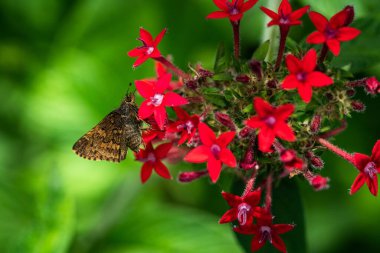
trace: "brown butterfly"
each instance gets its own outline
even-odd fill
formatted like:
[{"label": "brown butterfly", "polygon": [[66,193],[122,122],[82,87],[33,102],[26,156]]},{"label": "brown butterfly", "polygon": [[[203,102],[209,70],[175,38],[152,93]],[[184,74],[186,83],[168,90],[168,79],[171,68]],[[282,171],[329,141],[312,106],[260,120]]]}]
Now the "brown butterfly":
[{"label": "brown butterfly", "polygon": [[76,142],[73,147],[74,152],[81,157],[91,160],[105,160],[115,162],[119,162],[126,158],[127,150],[129,148],[134,151],[137,152],[142,141],[142,137],[141,128],[142,122],[138,117],[138,109],[135,103],[135,98],[133,94],[127,93],[120,106],[120,107],[114,110],[110,113],[99,123]]}]

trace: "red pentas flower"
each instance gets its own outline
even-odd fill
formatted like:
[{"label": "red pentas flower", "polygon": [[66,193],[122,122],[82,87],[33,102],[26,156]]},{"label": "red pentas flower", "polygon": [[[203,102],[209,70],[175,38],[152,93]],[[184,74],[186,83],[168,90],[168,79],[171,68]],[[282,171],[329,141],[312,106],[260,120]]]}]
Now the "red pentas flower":
[{"label": "red pentas flower", "polygon": [[183,144],[186,140],[190,140],[194,135],[196,132],[200,118],[198,115],[194,115],[190,116],[187,112],[179,107],[175,107],[173,108],[177,116],[178,120],[170,125],[169,126],[167,130],[168,132],[177,133],[181,133],[181,136],[178,142],[178,146],[179,145]]},{"label": "red pentas flower", "polygon": [[353,158],[353,162],[356,167],[360,172],[352,185],[350,190],[350,194],[354,194],[356,192],[366,183],[371,193],[375,196],[377,196],[378,188],[378,181],[377,174],[380,173],[380,140],[378,140],[373,148],[371,157],[360,153],[355,153]]},{"label": "red pentas flower", "polygon": [[151,142],[156,139],[161,140],[162,140],[165,138],[166,134],[166,129],[160,129],[156,122],[154,121],[149,121],[150,126],[149,129],[146,130],[142,132],[142,138],[145,144],[147,144],[150,142]]},{"label": "red pentas flower", "polygon": [[223,197],[231,208],[223,215],[219,222],[220,224],[224,223],[228,223],[237,219],[241,227],[247,225],[252,224],[254,217],[254,212],[255,208],[259,205],[261,197],[261,189],[253,191],[246,194],[245,196],[241,197],[230,193],[222,192]]},{"label": "red pentas flower", "polygon": [[324,16],[317,12],[310,12],[309,15],[310,18],[317,30],[309,35],[306,40],[309,44],[320,44],[325,43],[329,49],[335,56],[339,55],[340,51],[340,42],[349,41],[357,37],[361,32],[357,28],[347,27],[348,20],[352,18],[349,12],[344,9],[343,11],[339,12],[332,17],[329,21]]},{"label": "red pentas flower", "polygon": [[323,73],[315,70],[317,61],[317,54],[315,49],[310,49],[302,59],[299,59],[292,55],[291,54],[286,57],[286,64],[288,69],[290,73],[284,80],[282,84],[283,88],[288,90],[293,89],[298,89],[298,92],[304,102],[309,103],[312,97],[312,87],[322,87],[330,85],[334,82],[332,79]]},{"label": "red pentas flower", "polygon": [[242,0],[213,0],[214,4],[222,11],[217,11],[213,12],[206,17],[209,18],[213,19],[218,18],[227,18],[227,17],[233,22],[238,22],[243,16],[244,12],[245,12],[252,8],[258,1],[259,0],[246,0],[248,1]]},{"label": "red pentas flower", "polygon": [[137,59],[133,65],[133,67],[137,67],[150,58],[157,58],[161,57],[161,54],[157,47],[166,32],[166,29],[163,29],[158,36],[154,39],[150,33],[144,29],[140,27],[140,37],[137,39],[140,40],[143,44],[143,46],[139,47],[136,48],[128,52],[128,56],[133,57],[133,58],[137,57]]},{"label": "red pentas flower", "polygon": [[170,172],[168,171],[167,167],[163,164],[161,160],[167,157],[168,152],[172,147],[172,143],[168,143],[162,144],[158,146],[154,149],[151,143],[146,144],[146,149],[140,149],[140,151],[135,154],[136,160],[144,163],[141,169],[141,180],[144,184],[150,177],[152,173],[153,169],[155,170],[158,175],[164,178],[169,179],[171,178]]},{"label": "red pentas flower", "polygon": [[257,224],[252,224],[248,226],[234,228],[234,231],[243,234],[253,234],[254,236],[251,243],[251,249],[253,252],[257,251],[263,247],[267,240],[276,248],[281,252],[286,253],[286,246],[284,242],[279,235],[291,231],[295,226],[291,224],[273,224],[273,219],[271,214],[261,214],[257,219]]},{"label": "red pentas flower", "polygon": [[256,97],[253,102],[257,115],[250,118],[246,121],[246,125],[252,128],[256,128],[260,129],[258,135],[259,145],[259,149],[263,152],[269,152],[272,145],[276,137],[283,139],[287,141],[295,141],[296,139],[293,131],[286,121],[293,112],[294,110],[294,105],[290,104],[286,104],[278,107],[274,107],[264,100],[262,98]]},{"label": "red pentas flower", "polygon": [[308,6],[303,7],[297,10],[293,11],[291,6],[288,0],[283,0],[279,6],[278,10],[278,14],[273,11],[265,7],[260,7],[261,10],[272,19],[268,24],[268,26],[278,25],[281,26],[290,26],[299,25],[302,23],[299,19],[308,11],[310,7]]},{"label": "red pentas flower", "polygon": [[234,139],[235,134],[236,133],[232,131],[223,133],[217,138],[214,132],[203,122],[199,122],[198,126],[199,136],[201,141],[203,145],[201,145],[192,150],[185,156],[184,160],[188,162],[195,163],[202,163],[207,161],[207,168],[211,179],[214,183],[218,180],[222,167],[222,163],[223,163],[230,167],[236,167],[237,164],[236,159],[232,152],[227,148],[228,144]]},{"label": "red pentas flower", "polygon": [[141,105],[138,112],[138,116],[142,119],[145,119],[149,117],[153,114],[159,128],[163,129],[167,119],[167,115],[165,107],[181,106],[188,103],[187,100],[176,93],[171,91],[167,91],[169,87],[171,78],[171,74],[165,74],[159,78],[156,82],[151,82],[142,80],[138,81],[135,81],[136,88],[139,93],[142,97],[146,99]]}]

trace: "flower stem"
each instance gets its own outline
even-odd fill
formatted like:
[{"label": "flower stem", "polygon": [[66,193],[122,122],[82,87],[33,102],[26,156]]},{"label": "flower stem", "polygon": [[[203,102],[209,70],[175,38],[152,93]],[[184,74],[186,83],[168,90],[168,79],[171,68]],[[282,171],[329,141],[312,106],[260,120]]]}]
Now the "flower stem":
[{"label": "flower stem", "polygon": [[318,63],[323,63],[326,58],[328,52],[328,48],[326,43],[324,43],[322,48],[320,54],[318,61]]},{"label": "flower stem", "polygon": [[286,41],[289,31],[289,26],[280,26],[280,41],[278,53],[276,62],[275,67],[275,71],[277,71],[281,65],[282,59],[283,59],[283,55],[285,50]]},{"label": "flower stem", "polygon": [[234,55],[236,59],[239,59],[240,57],[240,21],[235,22],[231,21],[232,26],[233,30],[234,42]]},{"label": "flower stem", "polygon": [[342,149],[336,146],[327,140],[323,138],[318,138],[317,141],[322,145],[334,153],[338,155],[349,162],[353,164],[354,162],[354,158],[352,154],[350,154]]},{"label": "flower stem", "polygon": [[178,77],[182,77],[184,79],[190,79],[190,75],[186,73],[177,67],[171,62],[164,57],[163,56],[159,56],[161,57],[153,58],[157,61],[161,63],[166,66],[169,70],[173,71]]},{"label": "flower stem", "polygon": [[271,213],[272,194],[272,188],[273,174],[271,173],[268,177],[266,183],[266,191],[265,206],[265,210],[268,212],[266,213]]}]

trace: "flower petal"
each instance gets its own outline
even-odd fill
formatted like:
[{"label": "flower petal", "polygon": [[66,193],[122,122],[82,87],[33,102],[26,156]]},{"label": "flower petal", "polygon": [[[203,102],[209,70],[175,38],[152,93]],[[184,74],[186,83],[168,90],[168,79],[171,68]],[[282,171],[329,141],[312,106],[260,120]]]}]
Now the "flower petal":
[{"label": "flower petal", "polygon": [[311,72],[315,69],[317,61],[317,53],[315,49],[310,49],[305,55],[302,60],[302,66],[305,72]]},{"label": "flower petal", "polygon": [[139,108],[138,113],[138,117],[141,119],[145,119],[151,116],[153,113],[154,112],[153,107],[152,105],[147,105],[151,102],[148,100],[144,100],[146,101],[143,101]]},{"label": "flower petal", "polygon": [[157,124],[160,129],[163,130],[167,120],[167,114],[164,106],[157,106],[159,107],[154,107],[154,117]]},{"label": "flower petal", "polygon": [[266,240],[260,240],[260,236],[258,235],[254,236],[254,237],[251,242],[251,251],[254,252],[255,252],[262,248],[266,242]]},{"label": "flower petal", "polygon": [[223,133],[217,138],[216,142],[219,146],[223,148],[227,147],[229,143],[233,140],[235,136],[235,132],[234,131],[231,131]]},{"label": "flower petal", "polygon": [[286,77],[283,81],[282,85],[281,85],[283,89],[289,90],[297,88],[301,85],[302,85],[298,80],[296,76],[297,75],[291,74],[287,76]]},{"label": "flower petal", "polygon": [[157,159],[161,160],[165,158],[172,147],[172,143],[166,143],[162,144],[156,147],[156,148],[154,152]]},{"label": "flower petal", "polygon": [[282,121],[278,122],[277,123],[275,129],[276,133],[274,134],[280,138],[287,141],[292,142],[296,140],[296,139],[295,135],[292,129],[284,122],[280,122]]},{"label": "flower petal", "polygon": [[281,252],[285,253],[287,252],[286,250],[286,246],[283,240],[282,240],[278,234],[274,233],[270,234],[272,235],[272,245],[276,248]]},{"label": "flower petal", "polygon": [[292,13],[292,8],[288,0],[282,0],[282,1],[279,6],[278,11],[278,13],[282,13],[285,16],[287,16]]},{"label": "flower petal", "polygon": [[161,41],[165,34],[166,34],[167,30],[165,27],[157,36],[154,41],[154,45],[157,46]]},{"label": "flower petal", "polygon": [[236,207],[240,204],[242,203],[242,198],[239,196],[229,193],[223,191],[222,194],[222,196],[227,202],[230,207]]},{"label": "flower petal", "polygon": [[151,163],[144,163],[141,169],[141,173],[140,175],[142,184],[143,183],[145,183],[150,177],[152,173],[153,168]]},{"label": "flower petal", "polygon": [[301,18],[310,8],[310,6],[308,5],[306,6],[305,6],[301,8],[296,10],[290,14],[290,20],[297,20]]},{"label": "flower petal", "polygon": [[363,172],[363,171],[366,166],[371,160],[372,159],[368,156],[364,154],[359,153],[355,153],[353,158],[355,167],[360,171]]},{"label": "flower petal", "polygon": [[269,152],[272,145],[274,141],[275,137],[273,130],[267,127],[262,127],[258,135],[258,138],[259,150],[263,152]]},{"label": "flower petal", "polygon": [[339,29],[337,37],[337,40],[342,41],[349,41],[355,38],[359,35],[360,35],[361,31],[355,28],[349,27],[344,27]]},{"label": "flower petal", "polygon": [[222,11],[216,11],[211,13],[205,18],[210,19],[216,19],[229,17],[229,13]]},{"label": "flower petal", "polygon": [[133,68],[135,68],[139,66],[151,57],[147,56],[149,55],[142,55],[140,56],[139,56],[135,62],[134,61]]},{"label": "flower petal", "polygon": [[153,85],[152,83],[147,81],[141,80],[136,80],[135,82],[135,86],[138,92],[143,98],[148,99],[153,96],[154,96]]},{"label": "flower petal", "polygon": [[228,11],[228,7],[225,0],[213,0],[214,4],[220,9],[226,11]]},{"label": "flower petal", "polygon": [[153,38],[151,34],[146,30],[144,28],[140,27],[140,35],[139,40],[140,38],[143,42],[145,44],[149,46],[153,45]]},{"label": "flower petal", "polygon": [[203,146],[199,146],[193,149],[184,157],[184,161],[192,163],[201,163],[206,162],[211,155],[210,150],[208,147],[201,145]]},{"label": "flower petal", "polygon": [[228,149],[225,148],[221,150],[220,155],[220,160],[229,167],[234,168],[237,166],[236,158],[235,157],[232,152]]},{"label": "flower petal", "polygon": [[294,112],[295,108],[296,107],[292,104],[284,104],[284,105],[277,107],[275,113],[276,119],[283,121],[287,120],[292,113]]},{"label": "flower petal", "polygon": [[170,83],[172,76],[170,73],[167,73],[159,77],[154,88],[154,93],[162,94],[165,91],[169,88],[170,84]]},{"label": "flower petal", "polygon": [[340,42],[336,39],[329,39],[331,40],[327,40],[327,42],[326,42],[329,49],[335,56],[338,56],[340,52]]},{"label": "flower petal", "polygon": [[246,120],[245,124],[250,127],[253,128],[260,128],[266,124],[257,116],[254,116],[252,117],[247,120]]},{"label": "flower petal", "polygon": [[319,31],[314,31],[316,32],[312,32],[306,39],[306,42],[310,44],[319,44],[324,43],[326,42],[326,38],[324,34],[323,33]]},{"label": "flower petal", "polygon": [[380,140],[378,140],[374,146],[372,150],[371,160],[378,166],[376,167],[380,167]]},{"label": "flower petal", "polygon": [[247,1],[242,5],[241,12],[245,12],[252,8],[258,1],[259,0],[249,0]]},{"label": "flower petal", "polygon": [[257,191],[250,192],[244,197],[243,198],[243,202],[247,203],[248,204],[252,207],[258,206],[260,204],[261,194],[261,190],[255,190]]},{"label": "flower petal", "polygon": [[363,173],[359,173],[359,174],[354,181],[351,187],[350,191],[350,195],[352,195],[358,191],[363,185],[366,181],[366,178],[364,174]]},{"label": "flower petal", "polygon": [[154,168],[157,174],[162,177],[166,179],[171,179],[171,176],[169,171],[165,165],[159,160],[157,160],[154,164]]},{"label": "flower petal", "polygon": [[164,105],[169,106],[179,106],[183,105],[188,104],[188,100],[185,98],[184,98],[178,94],[174,92],[167,92],[164,96],[163,103]]},{"label": "flower petal", "polygon": [[288,69],[292,74],[297,73],[301,70],[302,70],[302,64],[300,60],[293,55],[292,54],[288,54],[290,55],[287,55],[285,60]]},{"label": "flower petal", "polygon": [[126,54],[130,57],[137,57],[141,56],[145,54],[146,50],[145,48],[135,48],[131,50]]},{"label": "flower petal", "polygon": [[324,16],[317,12],[311,11],[309,14],[309,16],[314,25],[317,29],[318,31],[323,32],[324,32],[327,25],[328,25],[328,21]]},{"label": "flower petal", "polygon": [[215,134],[209,126],[202,122],[200,122],[198,126],[199,134],[199,136],[201,140],[204,145],[209,146],[213,145],[216,141],[216,137]]},{"label": "flower petal", "polygon": [[255,97],[253,102],[255,110],[259,116],[260,117],[264,117],[268,115],[268,114],[271,115],[273,114],[274,109],[271,104],[268,103],[268,102],[263,99],[259,97]]},{"label": "flower petal", "polygon": [[347,13],[344,8],[342,11],[340,11],[330,18],[330,24],[333,29],[336,29],[345,26],[347,18]]},{"label": "flower petal", "polygon": [[229,17],[230,21],[235,22],[239,21],[243,17],[243,13],[239,13],[235,15],[229,15]]},{"label": "flower petal", "polygon": [[291,231],[295,226],[291,224],[274,224],[273,227],[277,234],[281,234]]},{"label": "flower petal", "polygon": [[332,78],[323,73],[318,71],[315,71],[307,75],[307,81],[314,87],[322,87],[330,85],[334,82]]},{"label": "flower petal", "polygon": [[301,98],[305,103],[309,103],[312,97],[312,88],[310,84],[308,83],[304,83],[303,85],[299,85],[298,88],[298,92]]},{"label": "flower petal", "polygon": [[366,179],[366,183],[372,195],[377,196],[378,190],[378,179],[376,174],[371,178],[372,177],[367,177]]},{"label": "flower petal", "polygon": [[216,183],[220,175],[221,170],[222,168],[222,164],[220,160],[215,159],[215,157],[210,155],[207,164],[207,168],[211,179],[213,183]]},{"label": "flower petal", "polygon": [[174,112],[175,110],[176,115],[179,120],[187,120],[189,118],[189,114],[183,109],[180,107],[173,107]]},{"label": "flower petal", "polygon": [[261,6],[260,8],[266,15],[275,20],[279,19],[279,15],[273,11],[265,7]]},{"label": "flower petal", "polygon": [[237,210],[236,208],[232,208],[225,212],[219,221],[219,225],[220,224],[228,223],[234,221],[237,217]]}]

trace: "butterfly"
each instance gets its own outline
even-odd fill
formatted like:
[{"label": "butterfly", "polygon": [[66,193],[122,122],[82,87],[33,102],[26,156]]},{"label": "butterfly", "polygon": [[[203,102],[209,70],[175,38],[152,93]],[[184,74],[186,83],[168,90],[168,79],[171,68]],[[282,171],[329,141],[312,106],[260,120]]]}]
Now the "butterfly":
[{"label": "butterfly", "polygon": [[107,116],[88,132],[79,139],[73,146],[73,151],[81,157],[91,160],[104,160],[114,162],[119,162],[125,159],[128,148],[137,153],[142,142],[141,126],[142,122],[138,116],[138,109],[136,104],[134,95],[131,93],[127,93],[120,106],[120,107],[110,112]]}]

